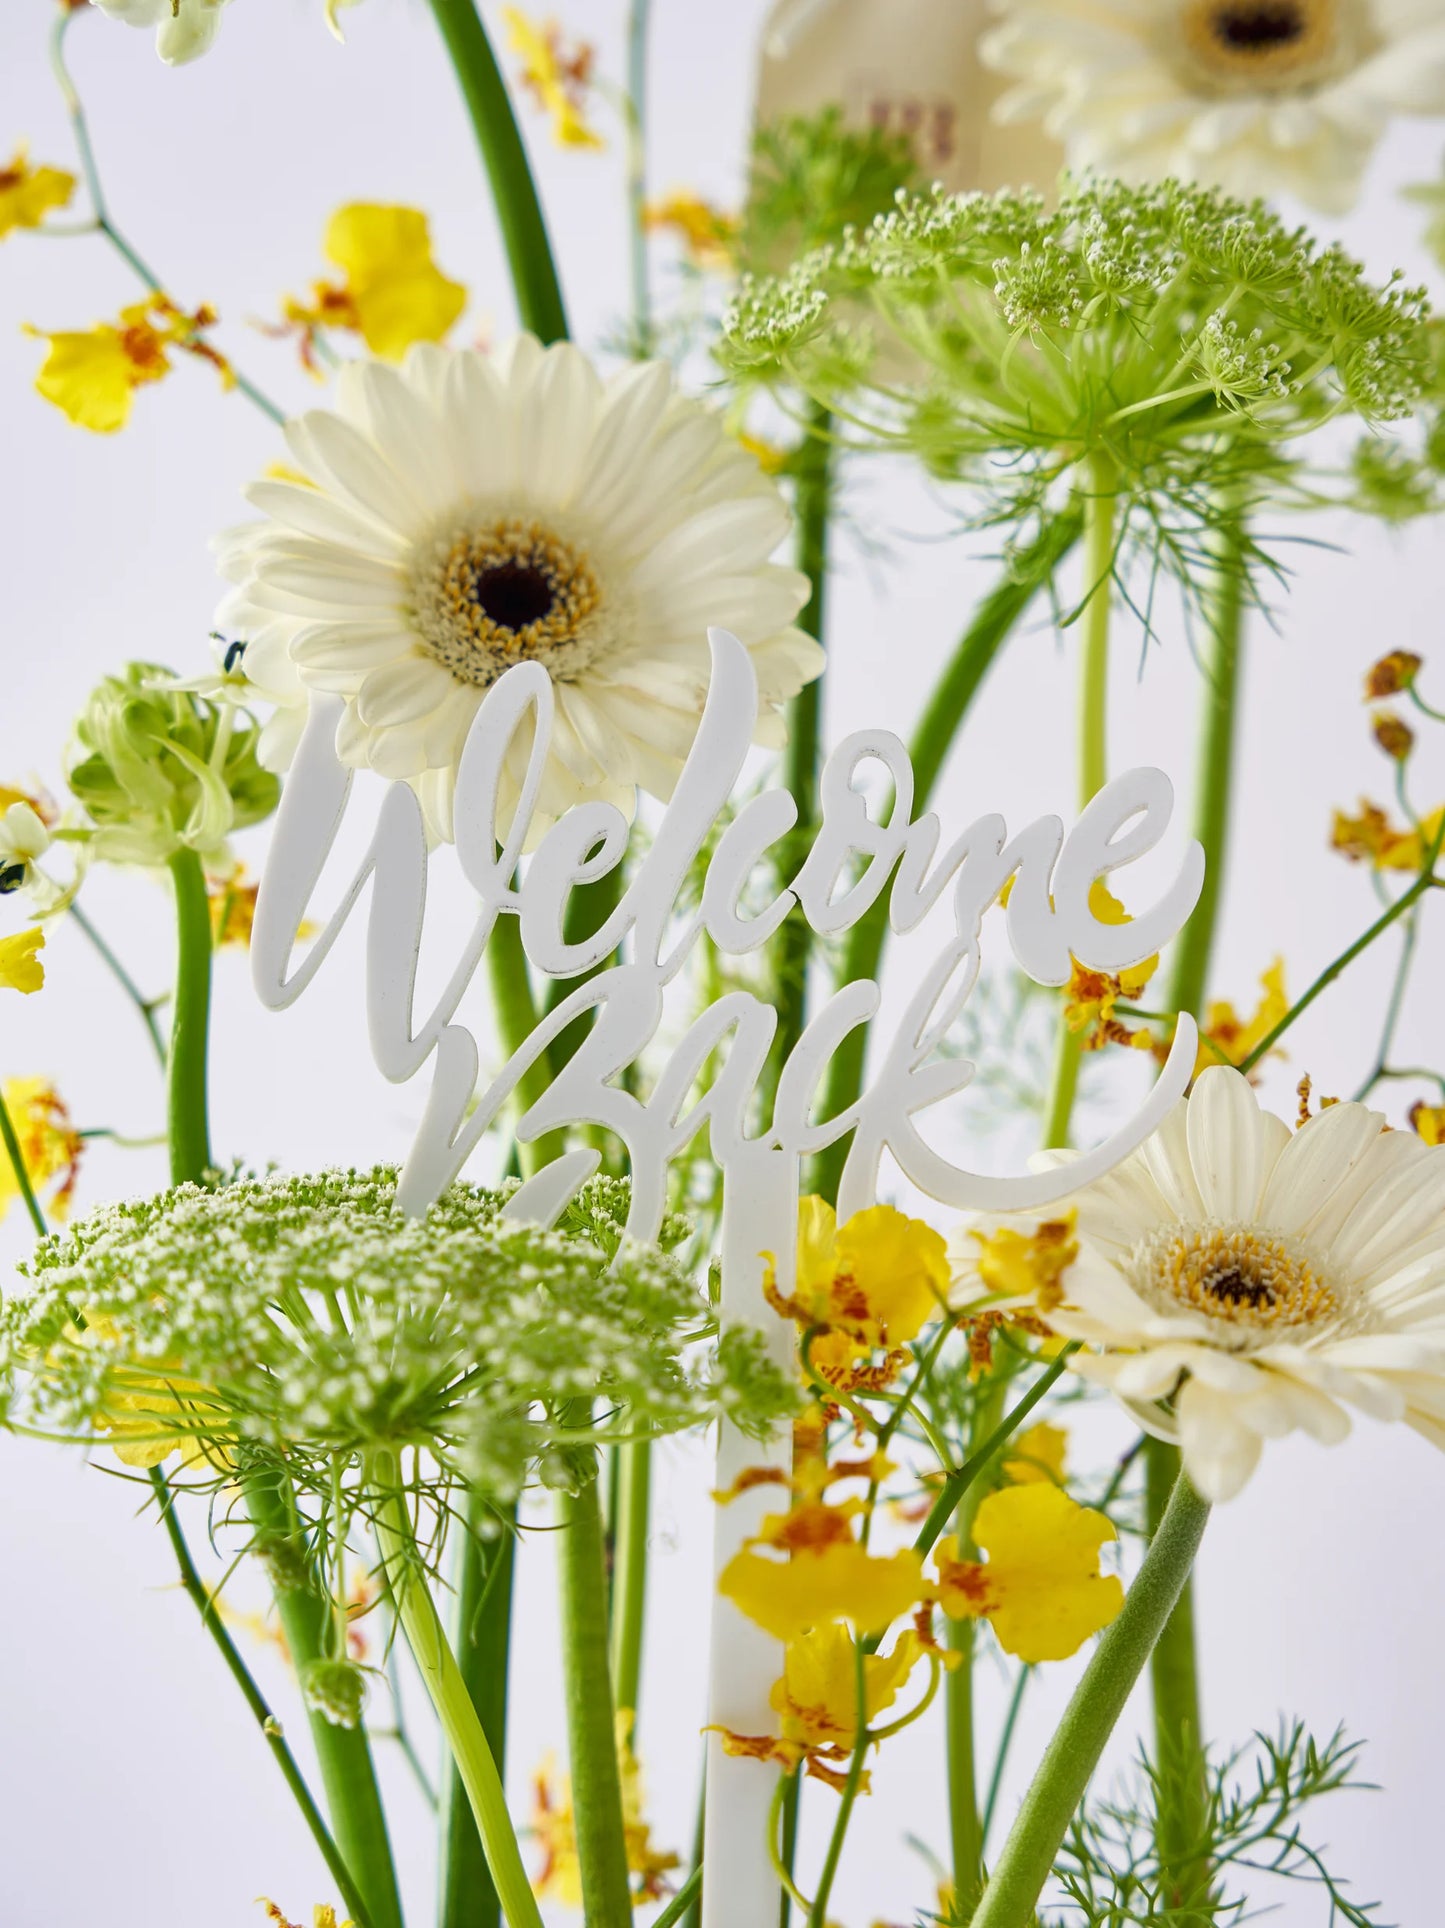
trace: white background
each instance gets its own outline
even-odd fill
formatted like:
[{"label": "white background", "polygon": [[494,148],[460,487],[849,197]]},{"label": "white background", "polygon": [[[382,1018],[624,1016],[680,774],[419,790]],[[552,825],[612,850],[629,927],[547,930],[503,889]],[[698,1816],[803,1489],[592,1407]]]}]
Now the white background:
[{"label": "white background", "polygon": [[[0,1906],[3,1928],[152,1928],[161,1921],[234,1928],[260,1919],[252,1897],[272,1893],[295,1919],[332,1895],[275,1773],[173,1580],[159,1531],[133,1519],[134,1493],[57,1448],[7,1443],[0,1447]],[[184,302],[214,301],[237,361],[289,407],[316,401],[291,352],[246,326],[320,270],[320,230],[335,205],[358,198],[411,202],[432,215],[440,263],[474,290],[464,331],[512,325],[506,279],[469,132],[425,8],[376,0],[349,14],[345,51],[324,34],[318,0],[242,0],[209,59],[179,73],[162,69],[143,34],[84,17],[71,40],[115,214]],[[1438,1633],[1445,1568],[1445,1465],[1415,1437],[1364,1428],[1333,1453],[1295,1441],[1271,1450],[1248,1492],[1212,1522],[1198,1575],[1208,1727],[1225,1742],[1296,1712],[1326,1734],[1340,1721],[1368,1740],[1367,1771],[1387,1792],[1343,1797],[1315,1823],[1360,1898],[1379,1897],[1383,1919],[1422,1928],[1438,1919],[1439,1732],[1445,1708]],[[70,717],[95,678],[134,656],[200,669],[216,591],[206,541],[238,514],[240,485],[279,453],[271,427],[197,364],[139,397],[131,427],[109,440],[76,431],[29,389],[40,351],[18,326],[82,327],[136,296],[126,269],[97,241],[13,237],[0,252],[0,544],[3,554],[0,780],[57,777]],[[1251,637],[1236,834],[1215,988],[1244,1005],[1276,951],[1296,991],[1370,918],[1368,882],[1325,848],[1331,805],[1388,789],[1358,695],[1361,671],[1391,645],[1439,656],[1438,535],[1425,526],[1397,535],[1343,519],[1307,530],[1340,548],[1288,552],[1300,578]],[[217,1151],[294,1168],[398,1156],[417,1117],[419,1093],[382,1085],[365,1058],[355,944],[328,969],[332,989],[273,1019],[253,1004],[237,952],[218,961],[214,1105]],[[988,538],[916,542],[942,525],[937,507],[897,479],[873,473],[850,484],[848,506],[882,556],[843,533],[831,601],[828,735],[882,720],[906,733],[942,657],[989,579]],[[686,1851],[693,1822],[709,1524],[701,1450],[676,1454],[661,1476],[642,1741],[659,1838]],[[140,1135],[157,1129],[161,1093],[141,1030],[75,930],[51,936],[46,993],[0,1011],[0,1069],[54,1076],[83,1124]],[[946,824],[998,807],[1015,819],[1072,806],[1072,644],[1039,627],[1014,642],[952,762],[940,799]],[[759,5],[658,0],[652,180],[736,200]],[[885,1754],[834,1900],[844,1928],[903,1921],[931,1900],[927,1875],[900,1835],[945,1845],[941,1736],[928,1725]],[[621,155],[558,154],[529,122],[578,338],[595,342],[613,328],[626,302]],[[1120,621],[1113,762],[1158,761],[1187,790],[1200,679],[1178,635],[1147,653]],[[1268,1088],[1282,1110],[1302,1069],[1326,1092],[1348,1092],[1366,1067],[1393,957],[1383,945],[1299,1026]],[[511,1784],[520,1811],[535,1758],[564,1741],[552,1641],[551,1552],[540,1536],[522,1557]],[[35,159],[66,165],[73,150],[44,56],[49,7],[11,0],[0,16],[0,147],[28,135]],[[1439,129],[1396,129],[1344,234],[1376,269],[1424,273],[1417,217],[1395,190],[1436,170]],[[167,982],[167,903],[155,885],[100,871],[86,901],[148,989]],[[386,1764],[413,1921],[428,1919],[432,1874],[426,1822],[398,1764]],[[1439,1060],[1439,927],[1428,930],[1398,1060]],[[81,1205],[164,1182],[161,1154],[95,1149],[82,1180]],[[1020,1776],[1037,1754],[1076,1669],[1062,1666],[1028,1702],[1015,1761]],[[573,0],[567,24],[597,39],[605,72],[620,72],[620,6]],[[263,1652],[256,1665],[306,1745],[282,1670]],[[1277,1920],[1324,1923],[1318,1899],[1293,1895]],[[8,1264],[27,1244],[19,1211],[0,1229]],[[1090,1429],[1101,1455],[1128,1435],[1102,1414]],[[833,1797],[809,1791],[809,1817],[821,1824]],[[1396,1124],[1414,1092],[1385,1093]]]}]

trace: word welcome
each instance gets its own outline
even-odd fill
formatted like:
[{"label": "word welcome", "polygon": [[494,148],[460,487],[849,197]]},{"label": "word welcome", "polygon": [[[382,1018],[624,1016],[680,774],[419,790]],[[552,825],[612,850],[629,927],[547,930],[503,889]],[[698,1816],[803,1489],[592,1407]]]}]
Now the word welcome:
[{"label": "word welcome", "polygon": [[[651,1239],[665,1211],[667,1168],[705,1125],[724,1178],[761,1146],[801,1159],[852,1133],[839,1199],[840,1218],[874,1200],[884,1152],[928,1195],[957,1209],[1032,1210],[1101,1175],[1151,1133],[1185,1089],[1195,1061],[1195,1024],[1182,1016],[1162,1076],[1125,1126],[1062,1170],[995,1176],[954,1166],[922,1138],[916,1117],[967,1087],[976,1065],[939,1053],[979,978],[984,914],[1011,882],[1003,917],[1014,958],[1041,985],[1065,985],[1074,962],[1115,973],[1150,956],[1182,928],[1203,887],[1203,851],[1194,843],[1154,904],[1123,925],[1100,922],[1089,906],[1090,886],[1154,849],[1168,827],[1174,794],[1162,771],[1138,768],[1105,785],[1067,834],[1057,816],[1040,817],[1010,839],[1002,816],[983,815],[942,851],[939,818],[913,815],[914,778],[905,748],[893,733],[868,729],[845,738],[820,773],[820,825],[796,874],[760,910],[743,914],[747,884],[797,824],[796,801],[780,788],[757,793],[720,829],[757,725],[757,680],[746,649],[727,631],[709,630],[713,669],[700,727],[658,831],[605,922],[578,942],[565,936],[569,899],[623,863],[632,826],[613,804],[581,803],[549,826],[524,862],[553,727],[554,690],[540,664],[516,664],[486,694],[459,762],[454,816],[457,859],[480,904],[474,927],[435,1006],[419,1019],[414,1006],[429,865],[421,806],[406,783],[389,786],[368,850],[336,910],[299,962],[293,952],[348,805],[353,777],[334,751],[339,699],[316,699],[283,800],[257,906],[252,948],[254,986],[269,1009],[290,1006],[312,982],[369,881],[366,999],[371,1056],[386,1079],[405,1082],[435,1057],[429,1098],[397,1192],[402,1209],[422,1213],[451,1182],[557,1035],[585,1015],[593,1020],[579,1047],[515,1126],[522,1143],[568,1125],[603,1126],[625,1146],[633,1184],[629,1233]],[[829,1063],[846,1038],[877,1015],[881,993],[872,980],[845,984],[824,1002],[781,1067],[770,1117],[752,1129],[757,1090],[778,1022],[771,1004],[743,990],[720,997],[687,1030],[645,1096],[616,1082],[657,1034],[665,991],[705,933],[722,952],[740,956],[766,943],[795,908],[820,935],[845,931],[887,892],[892,930],[907,934],[949,892],[953,928],[880,1051],[859,1100],[829,1118],[812,1117]],[[627,957],[565,995],[480,1093],[478,1045],[455,1015],[501,917],[517,917],[526,958],[549,978],[579,978],[627,945]],[[598,1166],[598,1152],[565,1153],[530,1180],[514,1206],[548,1220]],[[895,801],[885,823],[871,817],[859,776],[879,764],[892,780]],[[710,842],[700,900],[690,914],[678,913],[684,879]],[[526,770],[510,819],[502,807],[505,770]]]}]

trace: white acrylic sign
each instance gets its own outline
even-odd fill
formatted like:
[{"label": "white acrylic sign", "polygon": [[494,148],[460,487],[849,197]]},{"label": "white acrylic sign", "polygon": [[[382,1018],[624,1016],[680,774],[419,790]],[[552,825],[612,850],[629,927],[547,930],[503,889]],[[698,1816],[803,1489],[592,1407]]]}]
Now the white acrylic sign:
[{"label": "white acrylic sign", "polygon": [[[588,802],[569,810],[522,860],[553,727],[553,685],[540,664],[519,663],[492,686],[473,721],[459,769],[455,806],[456,856],[479,901],[476,924],[436,1005],[418,1018],[416,985],[429,856],[419,803],[404,782],[389,786],[368,851],[336,910],[298,963],[294,948],[348,805],[352,775],[334,753],[340,699],[317,697],[284,796],[256,910],[252,947],[254,987],[269,1009],[286,1008],[308,988],[370,881],[366,1002],[372,1058],[387,1079],[406,1082],[434,1060],[426,1109],[398,1188],[402,1210],[423,1212],[457,1175],[553,1037],[586,1013],[593,1022],[570,1061],[514,1125],[522,1143],[568,1125],[602,1125],[624,1146],[632,1184],[628,1233],[651,1241],[665,1212],[668,1168],[706,1123],[723,1182],[722,1318],[759,1324],[779,1348],[789,1336],[761,1299],[761,1252],[777,1253],[784,1288],[795,1242],[800,1160],[853,1133],[838,1196],[839,1220],[874,1202],[884,1152],[921,1191],[953,1209],[1036,1210],[1109,1170],[1156,1128],[1186,1088],[1196,1059],[1196,1025],[1182,1015],[1164,1071],[1131,1120],[1062,1171],[985,1176],[952,1163],[929,1144],[916,1120],[969,1085],[976,1066],[940,1050],[971,996],[980,971],[983,916],[1013,879],[1003,920],[1016,963],[1039,984],[1064,986],[1074,962],[1114,974],[1156,953],[1185,923],[1203,886],[1203,850],[1190,843],[1171,883],[1126,925],[1100,922],[1089,906],[1090,887],[1157,847],[1168,826],[1174,794],[1163,772],[1137,768],[1106,784],[1067,833],[1057,816],[1040,817],[1010,839],[1002,816],[982,816],[942,850],[937,816],[912,817],[914,778],[904,746],[890,731],[857,731],[829,756],[819,782],[819,826],[798,872],[762,912],[740,912],[746,883],[797,821],[795,800],[780,788],[756,794],[716,836],[697,909],[678,922],[682,884],[727,811],[757,726],[758,690],[747,650],[726,630],[709,631],[713,672],[699,731],[657,833],[601,929],[576,944],[563,937],[569,894],[622,864],[631,826],[615,805]],[[770,1118],[754,1119],[756,1091],[778,1024],[773,1006],[746,991],[729,993],[696,1018],[644,1096],[614,1082],[656,1036],[666,988],[706,933],[721,952],[740,956],[765,944],[795,907],[818,934],[835,935],[857,922],[886,890],[892,930],[908,934],[947,893],[953,924],[893,1032],[876,1045],[861,1098],[832,1118],[812,1116],[834,1052],[879,1011],[879,986],[866,980],[841,987],[821,1005],[782,1067]],[[776,1913],[777,1886],[761,1842],[774,1770],[724,1756],[714,1737],[709,1752],[706,1863],[728,1874],[704,1886],[706,1928],[750,1924]],[[500,916],[516,916],[529,962],[549,978],[576,978],[627,946],[627,957],[572,990],[482,1089],[476,1040],[454,1019]],[[781,1650],[720,1597],[714,1601],[711,1718],[750,1734],[777,1731],[767,1692],[781,1670]],[[532,1176],[510,1202],[510,1214],[549,1224],[600,1163],[596,1150],[572,1150]],[[715,1554],[719,1570],[756,1525],[757,1493],[719,1510]],[[717,1475],[724,1487],[745,1462],[786,1461],[786,1438],[764,1449],[723,1429]],[[895,801],[886,825],[871,817],[859,779],[872,765],[892,779]],[[520,801],[502,837],[498,793],[514,748],[527,760]],[[689,1106],[689,1093],[714,1052],[718,1069],[709,1088]]]}]

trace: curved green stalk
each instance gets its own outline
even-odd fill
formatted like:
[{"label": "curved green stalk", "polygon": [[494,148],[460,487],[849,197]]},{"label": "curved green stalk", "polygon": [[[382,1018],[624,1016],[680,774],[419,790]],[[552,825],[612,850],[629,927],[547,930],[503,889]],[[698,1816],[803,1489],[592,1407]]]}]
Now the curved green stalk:
[{"label": "curved green stalk", "polygon": [[866,1696],[866,1665],[864,1644],[855,1638],[855,1739],[815,1896],[808,1917],[808,1928],[828,1928],[827,1907],[840,1859],[848,1825],[862,1781],[867,1749],[870,1741]]},{"label": "curved green stalk", "polygon": [[491,188],[522,325],[545,343],[565,339],[568,332],[564,303],[544,217],[508,91],[474,0],[429,0],[458,79]]},{"label": "curved green stalk", "polygon": [[[474,1508],[465,1533],[457,1582],[455,1651],[460,1675],[500,1776],[505,1774],[508,1669],[515,1552],[515,1535],[507,1530],[494,1540],[481,1538],[482,1510]],[[441,1818],[442,1850],[438,1905],[438,1928],[499,1928],[501,1906],[462,1778],[454,1763],[443,1779]]]},{"label": "curved green stalk", "polygon": [[1106,1628],[1045,1753],[988,1880],[971,1928],[1031,1928],[1037,1903],[1062,1842],[1104,1748],[1183,1588],[1207,1523],[1209,1508],[1181,1473],[1159,1527],[1117,1618]]},{"label": "curved green stalk", "polygon": [[172,1014],[172,1032],[167,1064],[167,1123],[171,1182],[201,1182],[211,1165],[208,1118],[208,1031],[211,983],[212,935],[209,904],[201,860],[194,851],[182,848],[168,860],[174,888],[177,925],[177,967]]},{"label": "curved green stalk", "polygon": [[[1225,504],[1217,556],[1218,574],[1210,607],[1210,648],[1195,787],[1193,830],[1205,854],[1204,886],[1175,951],[1167,1005],[1172,1012],[1201,1013],[1218,925],[1226,858],[1241,675],[1245,597],[1244,528],[1238,511]],[[1208,1893],[1208,1871],[1189,1855],[1202,1836],[1209,1801],[1191,1584],[1187,1581],[1150,1659],[1158,1784],[1156,1849],[1171,1901],[1184,1905]],[[1144,1444],[1148,1522],[1151,1535],[1158,1529],[1183,1464],[1177,1446],[1150,1437]]]},{"label": "curved green stalk", "polygon": [[349,1914],[359,1928],[373,1928],[373,1917],[301,1774],[277,1720],[223,1624],[216,1604],[201,1580],[175,1512],[174,1496],[163,1469],[151,1468],[150,1478],[178,1567],[181,1587],[198,1611],[239,1689],[286,1781]]},{"label": "curved green stalk", "polygon": [[[363,1897],[374,1928],[401,1928],[402,1911],[383,1810],[365,1729],[336,1726],[318,1712],[310,1712],[309,1720],[337,1846]],[[310,1555],[297,1523],[285,1473],[269,1467],[253,1470],[242,1479],[246,1509],[256,1533],[254,1549],[267,1564],[284,1637],[298,1680],[309,1663],[327,1656],[333,1615],[327,1593],[316,1581]]]},{"label": "curved green stalk", "polygon": [[147,1000],[112,948],[77,902],[71,902],[68,913],[85,935],[136,1009],[143,1023],[159,1065],[164,1071],[167,1055],[166,1043],[156,1016],[156,1002]]},{"label": "curved green stalk", "polygon": [[[1112,465],[1101,455],[1091,465],[1088,490],[1083,494],[1085,603],[1081,620],[1082,642],[1080,663],[1078,765],[1079,805],[1082,810],[1105,784],[1108,774],[1107,712],[1111,599],[1116,543],[1117,478]],[[1061,1014],[1054,1070],[1045,1118],[1043,1144],[1049,1148],[1067,1146],[1080,1073],[1082,1048],[1079,1036],[1070,1029]]]},{"label": "curved green stalk", "polygon": [[653,341],[646,219],[647,170],[647,48],[652,0],[631,0],[627,24],[627,191],[629,224],[629,259],[632,297],[633,354],[644,358],[652,353]]},{"label": "curved green stalk", "polygon": [[[984,1842],[976,1773],[973,1679],[975,1621],[962,1616],[948,1621],[947,1635],[950,1648],[962,1655],[960,1663],[945,1676],[945,1713],[951,1858],[956,1910],[968,1919],[982,1891]],[[969,1425],[970,1458],[997,1432],[1010,1373],[1002,1361],[979,1389]],[[982,1478],[974,1480],[961,1497],[952,1520],[962,1557],[977,1557],[972,1538],[973,1523],[988,1487]]]},{"label": "curved green stalk", "polygon": [[47,1221],[39,1203],[8,1108],[0,1090],[0,1136],[13,1171],[18,1188],[37,1236],[44,1238],[48,1231]]},{"label": "curved green stalk", "polygon": [[[1073,504],[1048,523],[1032,546],[1011,560],[1002,581],[979,606],[934,689],[909,747],[915,782],[915,811],[925,809],[971,704],[1003,643],[1079,536],[1083,520]],[[889,932],[886,892],[849,931],[836,978],[837,985],[878,976]],[[857,1100],[862,1087],[867,1040],[859,1029],[843,1040],[830,1064],[819,1116],[837,1115]],[[830,1147],[818,1158],[815,1185],[825,1197],[835,1198],[847,1150],[846,1139]]]},{"label": "curved green stalk", "polygon": [[631,1928],[632,1914],[611,1681],[609,1675],[604,1548],[598,1482],[593,1478],[576,1493],[558,1496],[556,1540],[562,1636],[562,1661],[576,1842],[587,1928]]},{"label": "curved green stalk", "polygon": [[618,1447],[618,1473],[611,1599],[610,1668],[616,1706],[635,1715],[639,1706],[645,1618],[652,1443],[641,1438]]}]

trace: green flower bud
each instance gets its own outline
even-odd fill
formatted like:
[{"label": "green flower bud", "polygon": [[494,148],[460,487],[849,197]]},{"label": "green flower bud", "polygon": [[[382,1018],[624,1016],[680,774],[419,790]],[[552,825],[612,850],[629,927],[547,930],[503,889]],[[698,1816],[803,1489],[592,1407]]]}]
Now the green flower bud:
[{"label": "green flower bud", "polygon": [[152,664],[132,663],[119,675],[105,678],[94,690],[76,724],[67,759],[67,784],[96,827],[92,854],[113,862],[161,865],[183,847],[203,854],[216,851],[233,831],[269,817],[279,798],[279,781],[258,762],[259,727],[249,713],[176,684],[170,672]]},{"label": "green flower bud", "polygon": [[367,1696],[367,1682],[364,1670],[349,1660],[320,1658],[307,1663],[301,1670],[300,1678],[303,1700],[308,1710],[319,1715],[332,1725],[352,1729],[359,1727]]}]

